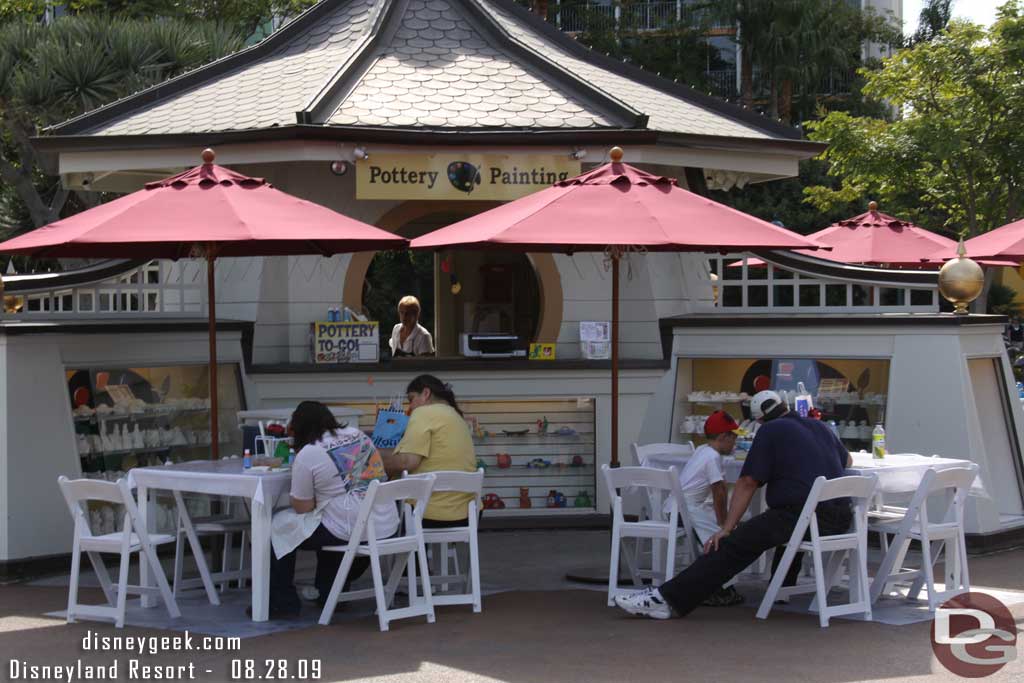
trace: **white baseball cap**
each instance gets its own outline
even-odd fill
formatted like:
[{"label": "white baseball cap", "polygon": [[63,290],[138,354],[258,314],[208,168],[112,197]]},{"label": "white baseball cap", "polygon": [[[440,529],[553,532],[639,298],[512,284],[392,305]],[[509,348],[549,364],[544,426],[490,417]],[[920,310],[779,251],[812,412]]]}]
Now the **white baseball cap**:
[{"label": "white baseball cap", "polygon": [[755,394],[751,401],[751,414],[754,419],[772,419],[779,416],[783,411],[779,411],[780,406],[788,408],[782,398],[777,392],[770,390],[765,390]]}]

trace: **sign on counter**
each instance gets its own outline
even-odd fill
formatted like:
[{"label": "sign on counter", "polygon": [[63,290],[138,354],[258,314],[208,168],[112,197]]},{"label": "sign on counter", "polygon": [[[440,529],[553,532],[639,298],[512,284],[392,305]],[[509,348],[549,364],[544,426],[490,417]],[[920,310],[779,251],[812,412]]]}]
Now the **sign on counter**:
[{"label": "sign on counter", "polygon": [[416,199],[439,200],[512,200],[548,187],[556,182],[578,175],[581,171],[581,163],[564,155],[517,155],[477,154],[454,151],[450,153],[424,155],[380,153],[356,164],[356,199],[412,200]]},{"label": "sign on counter", "polygon": [[379,361],[379,323],[375,321],[362,322],[358,321],[335,322],[320,321],[311,323],[312,351],[314,362],[319,364],[336,363],[370,363]]}]

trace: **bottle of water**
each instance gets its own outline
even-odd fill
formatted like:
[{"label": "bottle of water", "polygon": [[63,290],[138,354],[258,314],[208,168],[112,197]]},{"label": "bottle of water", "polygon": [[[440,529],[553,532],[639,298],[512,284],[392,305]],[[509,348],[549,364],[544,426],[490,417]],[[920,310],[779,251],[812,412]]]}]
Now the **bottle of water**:
[{"label": "bottle of water", "polygon": [[289,452],[287,462],[288,465],[291,466],[293,465],[295,458],[295,453],[294,448],[289,448]]},{"label": "bottle of water", "polygon": [[831,430],[835,435],[837,439],[840,439],[838,427],[834,420],[829,420],[827,424]]},{"label": "bottle of water", "polygon": [[252,468],[252,458],[250,450],[246,448],[243,453],[243,469],[246,470]]},{"label": "bottle of water", "polygon": [[885,430],[881,423],[876,425],[872,432],[872,450],[873,458],[878,459],[884,459],[886,452]]}]

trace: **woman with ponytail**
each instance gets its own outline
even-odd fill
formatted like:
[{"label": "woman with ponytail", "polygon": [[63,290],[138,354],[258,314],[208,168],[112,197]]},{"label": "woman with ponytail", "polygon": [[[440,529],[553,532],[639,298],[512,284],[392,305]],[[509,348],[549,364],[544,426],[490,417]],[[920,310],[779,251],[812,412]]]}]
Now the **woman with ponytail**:
[{"label": "woman with ponytail", "polygon": [[[410,419],[404,435],[392,454],[385,457],[385,467],[391,476],[399,477],[404,469],[412,474],[439,471],[462,471],[471,472],[476,469],[476,459],[471,434],[451,387],[432,375],[421,375],[410,381],[406,392],[410,407]],[[467,521],[467,507],[473,495],[456,492],[441,492],[433,494],[425,511],[424,526],[430,528],[465,525]]]}]

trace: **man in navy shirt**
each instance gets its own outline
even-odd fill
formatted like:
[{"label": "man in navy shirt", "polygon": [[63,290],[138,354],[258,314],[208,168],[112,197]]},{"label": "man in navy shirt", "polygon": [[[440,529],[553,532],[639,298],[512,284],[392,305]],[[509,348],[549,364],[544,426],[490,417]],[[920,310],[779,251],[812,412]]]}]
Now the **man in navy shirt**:
[{"label": "man in navy shirt", "polygon": [[[788,542],[815,479],[820,475],[829,479],[843,476],[845,468],[852,464],[849,454],[829,427],[818,420],[802,417],[789,411],[785,402],[774,391],[762,391],[751,402],[752,415],[763,423],[757,433],[734,490],[727,518],[720,531],[706,542],[703,555],[677,576],[659,587],[615,598],[618,606],[631,613],[661,619],[688,614],[766,551]],[[822,536],[846,532],[853,521],[849,501],[835,500],[820,504],[816,512]],[[766,499],[768,510],[741,524],[740,520],[758,488],[767,484]],[[794,584],[801,565],[797,557],[787,575],[786,585]]]}]

